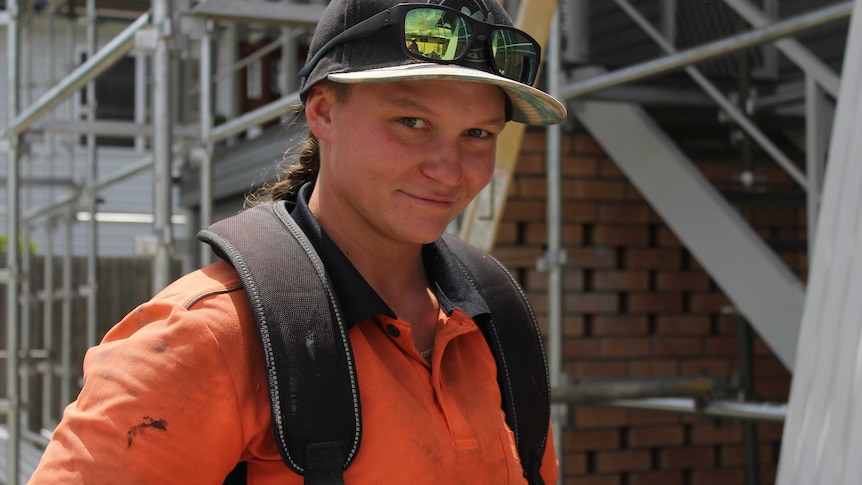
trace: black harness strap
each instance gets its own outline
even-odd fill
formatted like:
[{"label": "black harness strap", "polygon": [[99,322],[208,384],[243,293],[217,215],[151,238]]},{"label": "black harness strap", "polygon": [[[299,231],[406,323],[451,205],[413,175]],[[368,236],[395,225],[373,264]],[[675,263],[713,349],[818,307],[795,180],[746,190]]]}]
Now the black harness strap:
[{"label": "black harness strap", "polygon": [[[351,347],[337,301],[321,261],[308,240],[292,220],[283,202],[255,206],[200,232],[197,238],[211,245],[216,253],[234,266],[245,286],[260,334],[267,369],[274,433],[282,458],[291,469],[304,476],[306,484],[343,485],[343,471],[355,457],[361,436],[359,397]],[[477,321],[497,362],[498,378],[507,422],[514,433],[525,477],[534,485],[543,484],[539,471],[544,452],[550,415],[550,398],[547,366],[537,321],[523,291],[508,271],[495,259],[453,236],[445,235],[440,250],[451,252],[444,257],[457,259],[464,274],[485,300],[495,318]]]},{"label": "black harness strap", "polygon": [[[232,264],[244,284],[259,331],[266,365],[274,433],[283,461],[298,474],[332,476],[327,470],[336,464],[339,479],[320,483],[341,484],[340,473],[355,457],[361,437],[359,390],[353,363],[352,350],[333,290],[319,258],[308,240],[290,217],[283,203],[259,205],[216,223],[198,234],[199,239],[210,244],[218,255]],[[308,446],[335,442],[336,446]]]}]

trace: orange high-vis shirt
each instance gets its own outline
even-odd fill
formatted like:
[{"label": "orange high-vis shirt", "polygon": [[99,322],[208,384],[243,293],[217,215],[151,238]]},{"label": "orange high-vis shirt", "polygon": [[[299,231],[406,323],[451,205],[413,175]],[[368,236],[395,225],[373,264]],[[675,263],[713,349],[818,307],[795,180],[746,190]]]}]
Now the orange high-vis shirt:
[{"label": "orange high-vis shirt", "polygon": [[[246,460],[248,485],[302,484],[302,479],[282,462],[273,435],[264,360],[255,323],[239,278],[229,264],[219,262],[185,276],[128,315],[108,333],[101,344],[87,351],[84,364],[84,386],[77,400],[68,406],[31,481],[30,485],[113,484],[221,484],[237,463]],[[409,323],[382,314],[362,321],[350,330],[360,389],[363,430],[358,456],[344,474],[346,484],[525,484],[511,430],[506,426],[496,375],[496,363],[479,329],[469,316],[456,307],[450,314],[440,313],[430,365],[414,350]],[[546,484],[556,483],[557,464],[552,440],[549,436],[541,472]]]}]

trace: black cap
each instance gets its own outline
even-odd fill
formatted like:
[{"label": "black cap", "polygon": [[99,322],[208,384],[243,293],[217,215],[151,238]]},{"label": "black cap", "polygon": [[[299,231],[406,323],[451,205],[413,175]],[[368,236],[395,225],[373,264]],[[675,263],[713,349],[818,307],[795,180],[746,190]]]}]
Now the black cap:
[{"label": "black cap", "polygon": [[[566,117],[565,107],[556,99],[533,87],[495,74],[486,60],[482,59],[460,65],[431,63],[409,57],[403,52],[401,34],[397,29],[382,29],[372,35],[337,45],[325,54],[307,76],[301,80],[300,97],[304,101],[311,87],[325,79],[335,82],[348,83],[389,82],[413,80],[456,80],[478,82],[496,85],[503,89],[512,104],[512,120],[524,123],[545,125],[558,123]],[[511,17],[496,0],[432,0],[410,1],[388,0],[332,0],[321,16],[309,49],[308,59],[335,36],[369,17],[401,3],[415,3],[440,5],[455,9],[472,17],[490,24],[512,26]]]}]

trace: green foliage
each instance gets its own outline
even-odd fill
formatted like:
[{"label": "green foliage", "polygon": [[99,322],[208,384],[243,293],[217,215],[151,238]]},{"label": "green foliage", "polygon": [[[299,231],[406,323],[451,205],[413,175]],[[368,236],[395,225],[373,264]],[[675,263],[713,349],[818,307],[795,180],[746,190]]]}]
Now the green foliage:
[{"label": "green foliage", "polygon": [[[0,253],[5,254],[7,249],[7,235],[0,233]],[[29,246],[29,250],[31,254],[36,254],[37,248],[36,243],[30,240]],[[20,253],[24,251],[23,239],[19,238],[19,243],[18,245]]]}]

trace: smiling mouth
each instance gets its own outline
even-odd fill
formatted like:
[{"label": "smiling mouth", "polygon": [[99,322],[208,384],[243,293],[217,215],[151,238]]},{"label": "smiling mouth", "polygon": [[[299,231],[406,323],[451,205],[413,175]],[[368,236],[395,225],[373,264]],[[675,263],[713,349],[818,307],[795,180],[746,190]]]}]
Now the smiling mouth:
[{"label": "smiling mouth", "polygon": [[454,204],[456,201],[452,198],[443,198],[431,195],[420,195],[404,192],[404,194],[413,199],[423,202],[432,204],[450,206]]}]

